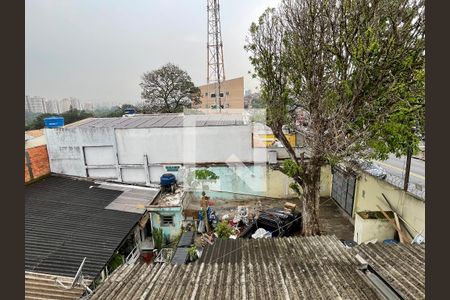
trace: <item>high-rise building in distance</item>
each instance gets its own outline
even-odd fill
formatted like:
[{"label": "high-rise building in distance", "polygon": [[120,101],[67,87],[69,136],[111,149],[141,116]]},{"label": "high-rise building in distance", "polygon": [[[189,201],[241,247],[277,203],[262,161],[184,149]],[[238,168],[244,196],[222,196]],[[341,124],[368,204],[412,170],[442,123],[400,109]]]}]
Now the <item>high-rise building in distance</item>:
[{"label": "high-rise building in distance", "polygon": [[45,103],[45,99],[42,97],[29,96],[25,96],[25,110],[29,112],[38,113],[46,113],[47,111]]}]

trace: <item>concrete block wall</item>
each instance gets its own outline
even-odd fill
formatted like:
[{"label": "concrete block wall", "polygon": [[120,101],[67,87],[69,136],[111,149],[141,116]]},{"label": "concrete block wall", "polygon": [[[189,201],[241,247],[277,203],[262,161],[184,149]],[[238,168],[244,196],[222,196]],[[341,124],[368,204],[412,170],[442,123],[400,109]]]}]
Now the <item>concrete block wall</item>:
[{"label": "concrete block wall", "polygon": [[24,181],[26,183],[30,181],[41,177],[46,175],[50,173],[49,159],[46,145],[43,145],[31,148],[25,150],[25,176]]},{"label": "concrete block wall", "polygon": [[365,173],[362,173],[360,177],[357,180],[354,203],[354,213],[365,211],[379,211],[377,205],[386,211],[391,210],[381,194],[383,194],[387,197],[393,208],[410,226],[406,226],[409,230],[409,231],[415,235],[417,234],[416,230],[420,232],[423,231],[421,235],[425,236],[425,200],[419,198],[410,193],[408,193],[397,187],[385,181]]}]

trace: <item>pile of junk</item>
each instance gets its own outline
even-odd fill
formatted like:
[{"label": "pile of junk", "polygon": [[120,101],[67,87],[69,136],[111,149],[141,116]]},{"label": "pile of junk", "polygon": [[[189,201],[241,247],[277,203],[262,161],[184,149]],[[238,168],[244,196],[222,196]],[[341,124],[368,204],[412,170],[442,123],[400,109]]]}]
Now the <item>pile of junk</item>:
[{"label": "pile of junk", "polygon": [[287,202],[283,208],[270,208],[262,211],[253,218],[253,220],[247,222],[246,218],[242,218],[237,225],[238,231],[238,237],[243,238],[251,238],[256,239],[256,238],[279,237],[291,236],[301,231],[301,213],[296,211],[294,204]]},{"label": "pile of junk", "polygon": [[[255,239],[260,238],[291,236],[301,231],[301,213],[296,210],[296,205],[287,201],[284,206],[280,208],[256,209],[253,213],[249,213],[249,208],[245,206],[238,206],[236,210],[232,213],[223,215],[220,219],[228,224],[232,228],[233,233],[230,237],[231,239],[242,238],[251,238]],[[209,206],[206,212],[208,225],[215,229],[219,222],[219,218],[213,208]],[[206,230],[203,218],[199,214],[199,219],[201,220],[198,232],[204,233]],[[205,241],[211,244],[216,237],[205,235]]]}]

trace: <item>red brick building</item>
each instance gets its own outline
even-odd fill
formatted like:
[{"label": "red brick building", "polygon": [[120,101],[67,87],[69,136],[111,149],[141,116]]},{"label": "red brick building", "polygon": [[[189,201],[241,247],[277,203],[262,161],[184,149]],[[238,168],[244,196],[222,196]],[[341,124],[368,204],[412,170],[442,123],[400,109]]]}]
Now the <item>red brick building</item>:
[{"label": "red brick building", "polygon": [[46,175],[50,173],[49,159],[46,145],[41,145],[29,149],[25,149],[25,183],[36,179]]}]

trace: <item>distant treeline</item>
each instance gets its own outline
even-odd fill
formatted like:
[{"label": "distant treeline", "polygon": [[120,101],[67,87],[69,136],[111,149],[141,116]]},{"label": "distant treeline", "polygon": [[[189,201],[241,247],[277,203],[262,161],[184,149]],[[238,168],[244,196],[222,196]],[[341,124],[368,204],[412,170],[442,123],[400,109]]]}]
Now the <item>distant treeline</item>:
[{"label": "distant treeline", "polygon": [[25,112],[25,130],[31,130],[40,129],[44,128],[44,119],[48,117],[55,116],[59,116],[64,118],[64,124],[69,124],[86,118],[93,117],[121,117],[124,113],[126,109],[133,108],[139,113],[139,109],[135,106],[128,104],[122,104],[124,105],[114,107],[110,109],[98,109],[92,112],[81,110],[71,108],[70,110],[60,114],[51,114],[47,113],[41,114]]}]

